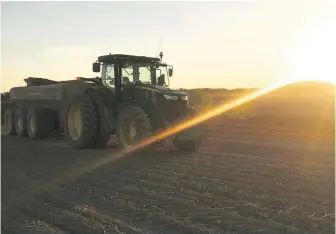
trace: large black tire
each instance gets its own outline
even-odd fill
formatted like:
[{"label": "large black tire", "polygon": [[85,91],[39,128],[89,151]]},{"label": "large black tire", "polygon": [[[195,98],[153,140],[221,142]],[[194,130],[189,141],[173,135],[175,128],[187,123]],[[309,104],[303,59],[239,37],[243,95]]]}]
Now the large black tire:
[{"label": "large black tire", "polygon": [[29,109],[27,113],[26,123],[28,136],[32,139],[38,139],[50,137],[53,133],[54,125],[54,116],[52,112],[44,109]]},{"label": "large black tire", "polygon": [[97,139],[98,133],[98,126],[99,128],[97,114],[94,104],[88,97],[83,97],[69,105],[67,112],[66,119],[65,134],[68,141],[73,148],[83,149],[86,148],[95,148],[95,144]]},{"label": "large black tire", "polygon": [[6,135],[16,135],[15,122],[14,118],[14,114],[12,110],[13,109],[6,109],[5,114],[4,112],[4,117],[3,122],[4,120],[3,127],[3,134]]},{"label": "large black tire", "polygon": [[[139,107],[135,106],[125,106],[121,111],[118,116],[117,123],[117,144],[118,148],[123,148],[121,149],[130,148],[138,143],[142,140],[152,135],[150,120],[148,116],[144,110]],[[129,134],[130,128],[130,123],[132,123],[132,129],[135,129],[135,135],[131,141],[130,137],[125,135]]]},{"label": "large black tire", "polygon": [[23,137],[28,135],[27,132],[26,117],[26,113],[27,113],[25,109],[21,106],[17,107],[14,114],[15,126],[16,132],[19,137]]},{"label": "large black tire", "polygon": [[[174,146],[179,150],[184,151],[197,151],[201,145],[203,141],[203,139],[191,140],[177,140],[176,137],[173,141]],[[188,108],[186,111],[185,116],[185,120],[191,119],[199,114],[199,111],[195,108]]]},{"label": "large black tire", "polygon": [[179,150],[184,151],[197,151],[201,144],[201,141],[189,141],[183,140],[185,141],[179,140],[174,140],[173,142],[175,147]]},{"label": "large black tire", "polygon": [[95,148],[99,149],[100,148],[105,148],[110,137],[111,129],[110,129],[108,116],[105,112],[105,108],[104,104],[100,99],[99,97],[93,96],[91,98],[92,102],[93,101],[96,111],[98,115],[98,132],[96,141],[94,147]]}]

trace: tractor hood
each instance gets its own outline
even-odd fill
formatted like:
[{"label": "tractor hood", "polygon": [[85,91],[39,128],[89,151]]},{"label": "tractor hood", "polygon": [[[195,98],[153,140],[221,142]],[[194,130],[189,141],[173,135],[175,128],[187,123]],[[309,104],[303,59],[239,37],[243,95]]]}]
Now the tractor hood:
[{"label": "tractor hood", "polygon": [[157,85],[153,85],[147,84],[146,85],[142,84],[138,84],[137,86],[136,84],[136,88],[145,89],[151,90],[155,92],[159,92],[165,94],[179,96],[187,96],[187,93],[182,91],[176,90],[171,89],[167,87]]}]

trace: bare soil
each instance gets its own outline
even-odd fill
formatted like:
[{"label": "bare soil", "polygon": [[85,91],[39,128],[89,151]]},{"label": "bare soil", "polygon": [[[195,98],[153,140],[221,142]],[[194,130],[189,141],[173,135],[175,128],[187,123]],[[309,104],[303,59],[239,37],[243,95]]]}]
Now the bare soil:
[{"label": "bare soil", "polygon": [[2,213],[1,220],[3,233],[226,233],[230,232],[239,233],[335,233],[335,139],[322,133],[316,134],[311,130],[305,132],[292,128],[286,128],[270,123],[258,123],[246,120],[236,121],[222,117],[209,121],[211,131],[205,143],[197,153],[179,153],[168,144],[149,151],[121,156],[113,146],[103,150],[75,150],[68,147],[62,138],[34,141],[24,138],[2,136],[1,142],[2,164]]}]

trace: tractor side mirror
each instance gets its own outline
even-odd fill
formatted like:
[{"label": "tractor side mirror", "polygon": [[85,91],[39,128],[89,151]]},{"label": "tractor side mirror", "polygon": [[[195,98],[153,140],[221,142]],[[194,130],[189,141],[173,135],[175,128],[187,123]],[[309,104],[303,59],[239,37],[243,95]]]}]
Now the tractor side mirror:
[{"label": "tractor side mirror", "polygon": [[169,77],[172,77],[173,75],[173,70],[174,69],[170,68],[169,67],[168,72]]},{"label": "tractor side mirror", "polygon": [[100,72],[100,63],[99,62],[95,62],[95,64],[94,62],[92,68],[93,72],[97,73]]}]

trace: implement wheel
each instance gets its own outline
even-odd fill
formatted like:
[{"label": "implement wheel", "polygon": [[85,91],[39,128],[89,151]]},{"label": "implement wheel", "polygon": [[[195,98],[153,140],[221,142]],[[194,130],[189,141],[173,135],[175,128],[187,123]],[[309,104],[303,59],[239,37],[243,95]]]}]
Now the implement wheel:
[{"label": "implement wheel", "polygon": [[4,116],[4,122],[3,131],[4,135],[16,135],[15,123],[14,116],[12,109],[6,109]]},{"label": "implement wheel", "polygon": [[28,134],[31,139],[37,139],[50,137],[53,133],[54,123],[54,119],[52,114],[51,111],[46,110],[42,109],[29,109],[27,113],[27,120],[26,118],[27,126],[27,130]]},{"label": "implement wheel", "polygon": [[26,117],[26,111],[23,107],[19,106],[16,110],[14,115],[15,125],[16,132],[19,137],[22,137],[27,136],[27,132]]}]

